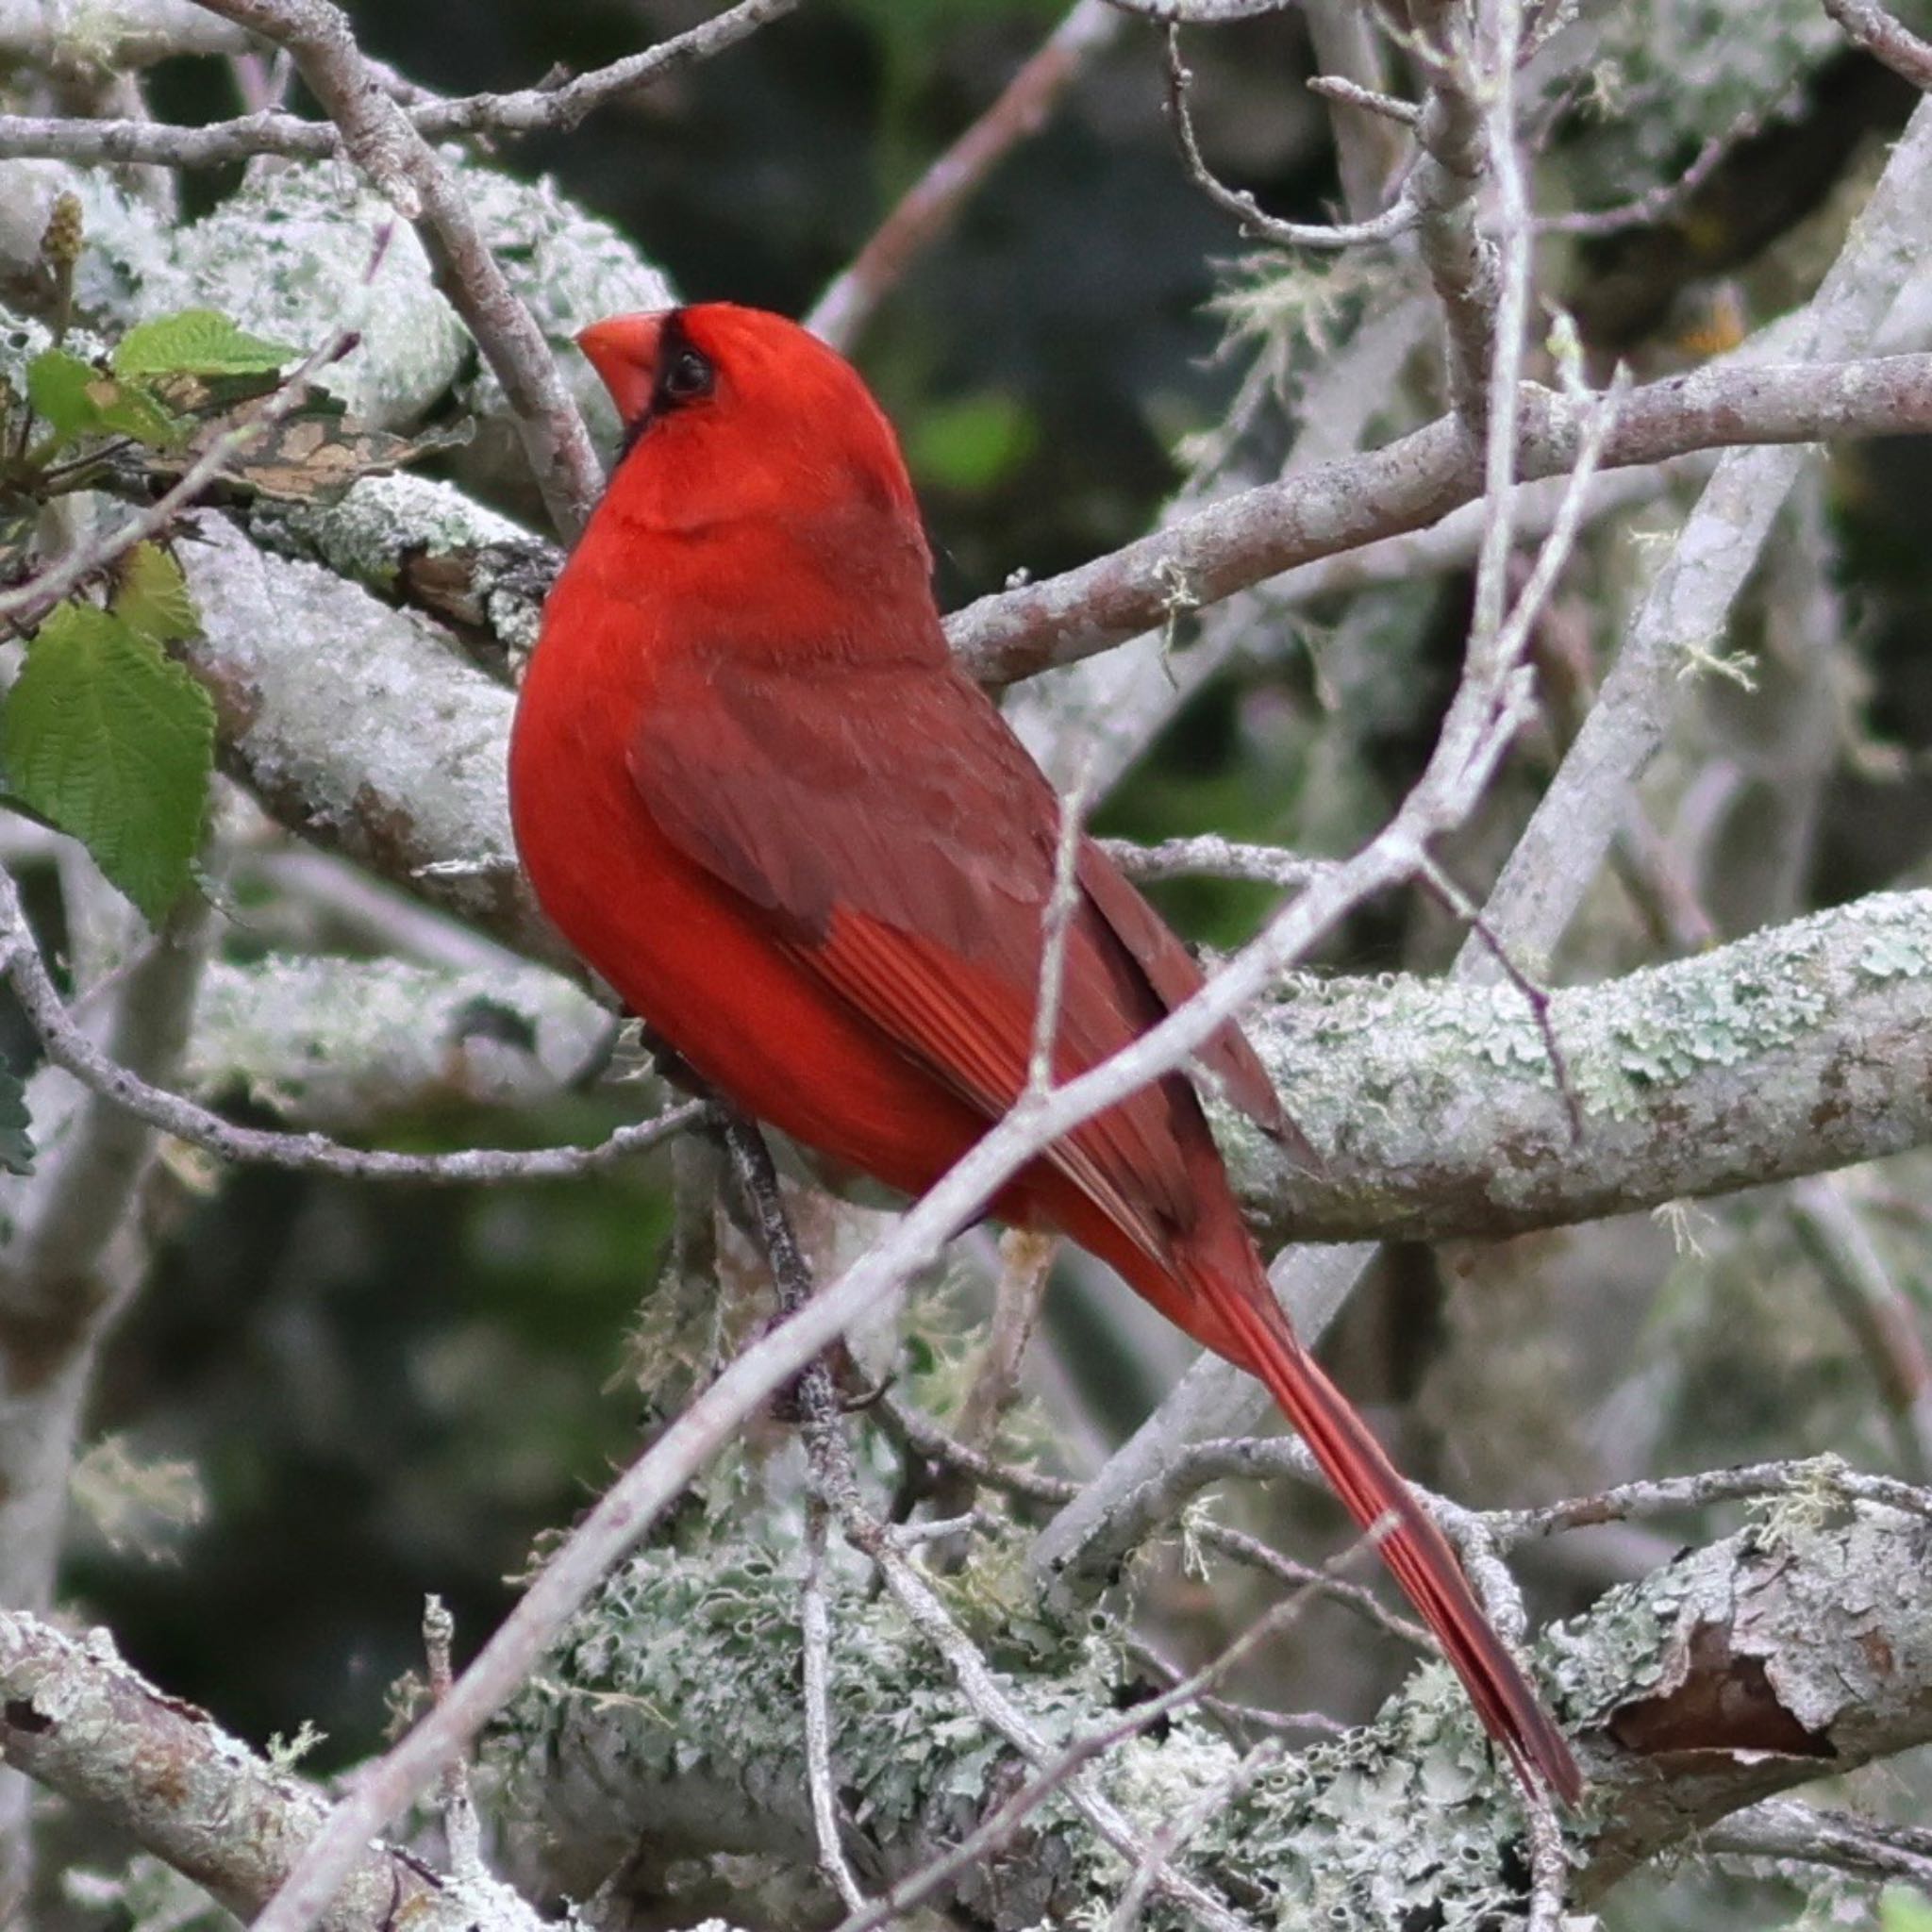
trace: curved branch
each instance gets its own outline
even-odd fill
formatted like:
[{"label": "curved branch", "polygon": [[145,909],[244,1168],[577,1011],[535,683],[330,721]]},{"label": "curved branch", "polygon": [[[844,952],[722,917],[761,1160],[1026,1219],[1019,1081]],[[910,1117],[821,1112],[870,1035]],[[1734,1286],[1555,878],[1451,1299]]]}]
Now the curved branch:
[{"label": "curved branch", "polygon": [[557,528],[571,536],[580,528],[602,488],[602,474],[575,402],[566,390],[535,316],[511,288],[451,169],[399,104],[381,89],[340,8],[329,0],[196,0],[208,10],[286,47],[311,91],[339,127],[345,151],[402,217],[416,225],[445,293],[469,327],[509,401],[539,489]]}]

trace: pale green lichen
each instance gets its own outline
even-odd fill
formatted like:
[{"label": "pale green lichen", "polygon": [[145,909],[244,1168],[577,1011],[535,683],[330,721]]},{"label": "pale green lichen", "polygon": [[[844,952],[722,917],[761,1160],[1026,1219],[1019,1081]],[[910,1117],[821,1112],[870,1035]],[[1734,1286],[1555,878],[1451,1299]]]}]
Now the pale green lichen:
[{"label": "pale green lichen", "polygon": [[[1932,893],[1880,894],[1790,924],[1711,954],[1552,995],[1549,1017],[1571,1085],[1585,1113],[1628,1119],[1644,1113],[1657,1092],[1709,1069],[1748,1065],[1826,1027],[1846,1000],[1866,990],[1932,974]],[[1497,1074],[1554,1090],[1557,1075],[1538,1016],[1519,988],[1403,979],[1319,981],[1301,976],[1285,985],[1254,1023],[1254,1036],[1299,1119],[1319,1132],[1329,1121],[1345,1122],[1359,1135],[1370,1116],[1424,1126],[1477,1100],[1494,1104]],[[1229,1150],[1239,1158],[1243,1134],[1233,1125]]]},{"label": "pale green lichen", "polygon": [[492,970],[456,970],[387,959],[320,957],[275,957],[246,965],[214,964],[205,979],[184,1077],[192,1091],[211,1096],[243,1091],[257,1103],[311,1124],[361,1124],[399,1110],[454,1098],[475,1104],[518,1104],[555,1091],[587,1064],[608,1031],[609,1017],[575,985],[540,968],[506,963]]},{"label": "pale green lichen", "polygon": [[461,566],[469,596],[490,634],[514,654],[534,648],[545,591],[561,556],[544,541],[446,482],[404,473],[362,478],[335,505],[261,502],[251,513],[248,526],[257,540],[285,554],[310,558],[374,590],[392,591],[406,563],[445,559]]}]

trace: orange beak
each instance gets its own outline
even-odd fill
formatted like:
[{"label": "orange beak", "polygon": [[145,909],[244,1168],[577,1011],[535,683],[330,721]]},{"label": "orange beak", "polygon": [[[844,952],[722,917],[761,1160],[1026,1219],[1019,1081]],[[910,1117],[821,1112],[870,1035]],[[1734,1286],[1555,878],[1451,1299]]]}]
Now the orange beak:
[{"label": "orange beak", "polygon": [[612,397],[622,422],[628,425],[646,411],[655,387],[659,337],[668,310],[615,316],[592,324],[577,334],[575,341],[598,374]]}]

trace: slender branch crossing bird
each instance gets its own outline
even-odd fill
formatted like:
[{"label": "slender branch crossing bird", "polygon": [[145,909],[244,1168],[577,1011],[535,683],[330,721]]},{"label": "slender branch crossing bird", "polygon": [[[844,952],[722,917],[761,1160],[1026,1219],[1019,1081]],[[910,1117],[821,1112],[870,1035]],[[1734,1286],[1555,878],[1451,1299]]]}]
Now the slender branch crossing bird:
[{"label": "slender branch crossing bird", "polygon": [[[1061,820],[1055,791],[985,695],[950,659],[929,583],[930,555],[894,431],[852,367],[799,326],[760,310],[710,304],[601,321],[577,338],[617,403],[626,438],[610,483],[551,595],[516,713],[508,774],[516,841],[540,901],[573,946],[704,1078],[743,1108],[826,1156],[914,1195],[939,1180],[1026,1091]],[[1265,1383],[1359,1524],[1386,1525],[1380,1550],[1524,1780],[1574,1801],[1582,1781],[1570,1747],[1481,1609],[1455,1556],[1353,1407],[1292,1334],[1241,1217],[1192,1084],[1174,1073],[1079,1125],[1018,1174],[988,1206],[1004,1221],[1061,1231],[1101,1258],[1184,1331]],[[1184,946],[1091,840],[1078,845],[1051,1072],[1064,1082],[1125,1047],[1203,983]],[[1206,1076],[1274,1135],[1297,1139],[1251,1046],[1229,1025],[1197,1056]]]}]

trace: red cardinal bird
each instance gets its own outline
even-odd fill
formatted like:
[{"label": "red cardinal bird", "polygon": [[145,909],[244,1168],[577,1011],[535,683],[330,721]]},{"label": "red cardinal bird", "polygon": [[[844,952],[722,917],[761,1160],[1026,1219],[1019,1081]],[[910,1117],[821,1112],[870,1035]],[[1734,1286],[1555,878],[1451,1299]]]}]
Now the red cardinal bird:
[{"label": "red cardinal bird", "polygon": [[[793,323],[731,305],[707,305],[599,322],[577,339],[612,394],[627,432],[611,483],[552,592],[516,714],[508,773],[516,842],[541,904],[576,950],[718,1091],[802,1142],[910,1194],[926,1190],[1009,1109],[1026,1086],[1059,816],[1056,793],[988,699],[951,661],[929,585],[929,554],[895,434],[852,367]],[[1567,1743],[1485,1618],[1453,1554],[1347,1400],[1302,1348],[1274,1298],[1190,1081],[1173,1074],[1079,1126],[1018,1174],[990,1205],[1006,1221],[1058,1229],[1102,1258],[1181,1328],[1268,1386],[1359,1524],[1393,1520],[1380,1550],[1523,1777],[1574,1800],[1582,1781]],[[1184,947],[1091,841],[1081,841],[1054,1060],[1062,1082],[1124,1048],[1202,984]],[[1198,1057],[1234,1102],[1277,1133],[1291,1133],[1257,1056],[1232,1026]]]}]

